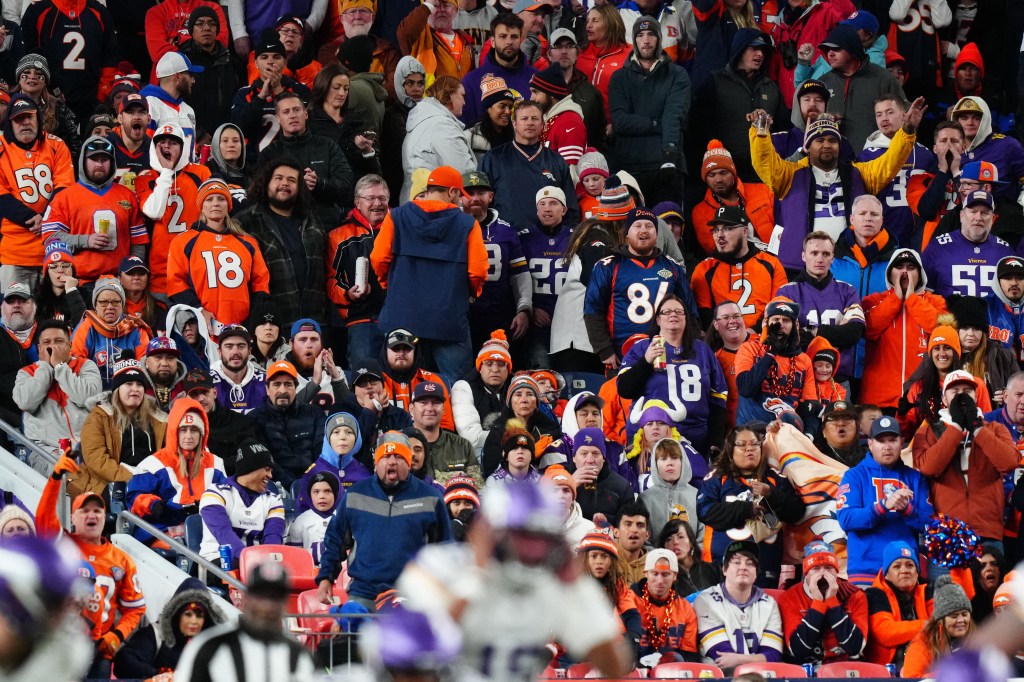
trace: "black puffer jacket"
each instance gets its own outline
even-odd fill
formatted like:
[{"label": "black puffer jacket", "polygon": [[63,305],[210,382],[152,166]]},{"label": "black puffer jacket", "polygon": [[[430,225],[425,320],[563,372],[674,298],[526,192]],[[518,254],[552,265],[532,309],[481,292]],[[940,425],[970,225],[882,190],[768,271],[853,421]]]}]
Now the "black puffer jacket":
[{"label": "black puffer jacket", "polygon": [[[596,513],[603,513],[608,520],[618,519],[620,510],[624,505],[634,501],[636,497],[628,481],[624,478],[610,469],[606,462],[602,467],[595,482],[588,485],[578,486],[576,501],[580,506],[583,517],[592,520]],[[571,472],[575,467],[571,459],[567,464]]]},{"label": "black puffer jacket", "polygon": [[[504,432],[504,428],[492,428],[485,442],[481,460],[482,476],[486,479],[500,466],[503,456],[501,441]],[[553,419],[538,410],[527,421],[527,429],[537,438],[547,435],[555,440],[560,439],[562,435],[560,425]],[[513,419],[515,415],[506,407],[494,424],[506,424],[509,419]]]},{"label": "black puffer jacket", "polygon": [[319,456],[322,448],[324,436],[324,411],[314,406],[296,401],[288,407],[280,408],[272,404],[269,398],[260,406],[246,416],[255,426],[257,440],[263,443],[270,449],[274,462],[273,472],[274,480],[284,485],[285,489],[290,489],[293,481],[300,477]]}]

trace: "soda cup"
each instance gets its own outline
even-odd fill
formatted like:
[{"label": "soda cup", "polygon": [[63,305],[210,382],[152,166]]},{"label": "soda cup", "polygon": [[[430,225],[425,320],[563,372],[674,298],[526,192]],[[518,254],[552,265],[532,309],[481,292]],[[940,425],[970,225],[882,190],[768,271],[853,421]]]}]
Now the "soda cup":
[{"label": "soda cup", "polygon": [[231,545],[224,544],[219,546],[219,552],[221,567],[224,571],[232,571],[232,549]]},{"label": "soda cup", "polygon": [[203,144],[200,150],[199,164],[204,165],[206,164],[210,157],[212,152],[212,148],[210,144]]},{"label": "soda cup", "polygon": [[662,336],[657,335],[652,338],[652,343],[662,343],[662,350],[660,355],[654,358],[652,365],[653,369],[658,371],[666,369],[667,363],[667,353],[664,347],[664,340]]}]

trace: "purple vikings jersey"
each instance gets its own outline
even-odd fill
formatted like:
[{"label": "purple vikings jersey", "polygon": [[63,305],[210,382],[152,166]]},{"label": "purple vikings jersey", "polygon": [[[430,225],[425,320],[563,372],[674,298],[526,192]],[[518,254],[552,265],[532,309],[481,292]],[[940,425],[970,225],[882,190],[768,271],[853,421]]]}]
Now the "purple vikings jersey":
[{"label": "purple vikings jersey", "polygon": [[560,230],[553,235],[548,235],[537,224],[520,231],[518,235],[526,262],[533,280],[533,308],[538,308],[549,313],[553,313],[558,294],[560,294],[567,276],[568,264],[564,262],[564,255],[567,249],[572,230],[564,223]]},{"label": "purple vikings jersey", "polygon": [[[497,218],[481,228],[488,257],[488,273],[481,295],[472,305],[473,315],[496,316],[515,312],[516,301],[511,283],[511,276],[526,270],[527,265],[522,246],[517,233],[506,221]],[[493,210],[487,219],[494,215]]]},{"label": "purple vikings jersey", "polygon": [[663,255],[647,260],[646,264],[638,258],[620,254],[614,254],[601,259],[593,269],[585,297],[584,315],[597,315],[607,319],[611,337],[617,354],[628,337],[638,333],[649,333],[656,309],[667,294],[673,294],[679,297],[689,309],[692,321],[697,320],[697,308],[689,286],[686,271],[682,265]]},{"label": "purple vikings jersey", "polygon": [[[657,399],[675,408],[681,405],[686,409],[686,418],[678,427],[680,433],[693,443],[702,445],[708,438],[708,426],[709,408],[713,404],[725,409],[728,388],[723,370],[713,351],[702,341],[694,341],[693,358],[682,359],[679,349],[669,344],[665,343],[667,362],[665,371],[655,371],[648,380],[643,393],[645,400]],[[623,360],[621,374],[640,362],[646,362],[644,356],[651,342],[648,338],[635,342]]]},{"label": "purple vikings jersey", "polygon": [[[852,322],[864,325],[864,314],[860,304],[860,298],[855,289],[850,285],[835,279],[829,275],[830,282],[820,290],[808,281],[791,282],[779,288],[777,296],[787,298],[800,305],[800,326],[804,328],[814,328],[848,323]],[[838,373],[848,377],[854,377],[856,359],[855,346],[841,349]]]},{"label": "purple vikings jersey", "polygon": [[996,281],[996,265],[1001,258],[1014,254],[1008,243],[991,235],[981,244],[968,241],[958,229],[957,231],[937,236],[922,255],[923,266],[928,280],[928,287],[937,294],[943,296],[954,294],[973,296],[985,296],[993,292],[993,287],[998,288]]},{"label": "purple vikings jersey", "polygon": [[[918,142],[900,171],[877,196],[883,207],[883,223],[901,246],[907,246],[911,240],[915,229],[915,219],[907,200],[907,184],[911,176],[927,172],[936,158],[934,154]],[[888,147],[866,147],[858,157],[857,162],[866,162],[876,159],[887,151]]]}]

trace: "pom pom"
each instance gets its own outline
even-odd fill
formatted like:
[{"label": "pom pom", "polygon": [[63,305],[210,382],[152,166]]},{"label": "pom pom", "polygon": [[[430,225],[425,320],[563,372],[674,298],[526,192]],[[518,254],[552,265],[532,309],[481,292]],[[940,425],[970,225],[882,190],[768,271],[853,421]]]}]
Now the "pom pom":
[{"label": "pom pom", "polygon": [[929,522],[925,529],[925,540],[926,552],[929,559],[946,568],[962,568],[967,566],[971,558],[982,556],[983,550],[980,539],[970,526],[960,520],[940,513]]},{"label": "pom pom", "polygon": [[717,149],[724,148],[724,146],[722,142],[716,139],[711,139],[707,146],[707,150]]},{"label": "pom pom", "polygon": [[501,329],[496,329],[490,334],[490,338],[493,340],[507,341],[507,337],[505,331]]}]

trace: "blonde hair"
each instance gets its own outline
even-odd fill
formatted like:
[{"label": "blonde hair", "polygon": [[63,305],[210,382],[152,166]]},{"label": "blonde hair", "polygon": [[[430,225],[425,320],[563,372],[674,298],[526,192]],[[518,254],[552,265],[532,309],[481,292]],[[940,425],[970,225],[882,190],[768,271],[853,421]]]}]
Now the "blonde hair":
[{"label": "blonde hair", "polygon": [[155,399],[150,396],[144,396],[142,403],[133,414],[129,414],[121,401],[119,393],[121,386],[111,392],[110,403],[114,413],[114,423],[121,433],[131,424],[149,431],[151,435],[155,435],[150,428],[151,424],[162,411],[158,407]]},{"label": "blonde hair", "polygon": [[752,1],[748,0],[744,4],[743,8],[738,10],[729,7],[728,11],[733,21],[738,29],[749,28],[759,28],[755,18]]}]

